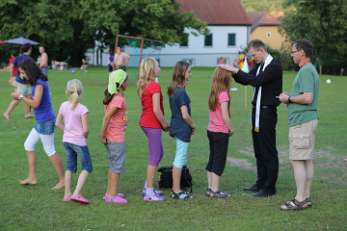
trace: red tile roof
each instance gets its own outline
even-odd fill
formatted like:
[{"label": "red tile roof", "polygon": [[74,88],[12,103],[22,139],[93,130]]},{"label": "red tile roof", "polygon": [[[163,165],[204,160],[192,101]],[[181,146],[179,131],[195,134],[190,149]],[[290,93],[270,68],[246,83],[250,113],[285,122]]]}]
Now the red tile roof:
[{"label": "red tile roof", "polygon": [[248,16],[252,24],[252,30],[259,26],[277,26],[281,24],[281,19],[283,15],[283,13],[281,12],[277,12],[277,14],[270,14],[266,12],[247,12]]},{"label": "red tile roof", "polygon": [[239,0],[175,0],[181,7],[184,12],[190,12],[203,21],[205,21],[209,25],[252,25],[246,13]]}]

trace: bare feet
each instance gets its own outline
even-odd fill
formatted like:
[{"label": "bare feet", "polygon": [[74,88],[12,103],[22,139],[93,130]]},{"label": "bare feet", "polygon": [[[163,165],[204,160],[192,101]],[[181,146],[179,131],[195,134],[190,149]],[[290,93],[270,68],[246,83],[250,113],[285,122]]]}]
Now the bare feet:
[{"label": "bare feet", "polygon": [[29,178],[29,177],[25,179],[20,181],[20,184],[23,185],[36,185],[37,184],[37,180],[34,178]]},{"label": "bare feet", "polygon": [[25,115],[24,118],[27,119],[33,118],[33,114],[31,113],[29,113]]},{"label": "bare feet", "polygon": [[64,181],[59,181],[55,186],[51,188],[52,190],[56,191],[61,189],[64,188],[65,184],[64,185]]},{"label": "bare feet", "polygon": [[7,113],[3,113],[3,117],[7,120],[11,119],[10,118],[8,114]]}]

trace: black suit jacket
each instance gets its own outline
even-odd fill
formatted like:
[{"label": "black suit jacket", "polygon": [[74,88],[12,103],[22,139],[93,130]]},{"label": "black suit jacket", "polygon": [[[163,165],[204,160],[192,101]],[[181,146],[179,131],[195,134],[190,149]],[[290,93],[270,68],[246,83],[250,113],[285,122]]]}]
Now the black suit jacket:
[{"label": "black suit jacket", "polygon": [[262,90],[261,105],[272,106],[277,107],[281,102],[276,98],[282,91],[282,84],[283,72],[281,64],[278,60],[273,59],[265,69],[262,73],[261,70],[258,76],[255,75],[260,64],[256,65],[248,74],[240,70],[237,74],[233,75],[235,81],[241,84],[246,85],[250,85],[256,87],[255,94],[254,99],[253,97],[252,104],[255,105],[256,103],[256,97],[258,93],[259,87],[262,86]]}]

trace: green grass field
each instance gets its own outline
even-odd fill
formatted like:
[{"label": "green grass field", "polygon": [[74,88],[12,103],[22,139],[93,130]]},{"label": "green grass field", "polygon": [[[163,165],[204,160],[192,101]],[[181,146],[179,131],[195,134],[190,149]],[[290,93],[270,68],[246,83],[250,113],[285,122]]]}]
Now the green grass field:
[{"label": "green grass field", "polygon": [[[27,176],[27,164],[23,144],[35,120],[23,119],[23,109],[21,105],[17,107],[10,121],[0,120],[0,230],[120,230],[294,230],[347,230],[347,163],[343,162],[343,156],[347,155],[347,142],[346,121],[347,109],[345,96],[347,79],[333,76],[322,76],[319,106],[320,119],[317,133],[316,156],[316,169],[313,187],[313,208],[292,213],[278,210],[281,204],[294,196],[295,185],[288,161],[287,120],[287,112],[285,106],[280,106],[277,134],[280,159],[280,173],[278,183],[278,194],[271,198],[259,199],[241,190],[255,182],[255,162],[252,149],[250,131],[250,101],[244,108],[244,87],[233,83],[233,87],[237,87],[238,91],[232,93],[232,121],[236,132],[229,142],[228,161],[222,180],[221,188],[232,193],[232,198],[225,200],[210,200],[204,195],[207,183],[204,169],[208,156],[208,143],[206,131],[208,117],[207,102],[210,86],[212,69],[193,68],[192,78],[187,90],[192,102],[192,114],[198,128],[192,140],[189,151],[189,164],[194,180],[193,199],[189,201],[176,201],[170,199],[162,203],[145,203],[140,195],[143,186],[147,157],[147,149],[145,137],[137,124],[141,108],[139,99],[136,93],[136,69],[130,69],[130,85],[127,92],[129,126],[126,135],[126,154],[125,169],[120,182],[121,191],[125,193],[129,201],[128,206],[105,205],[102,199],[106,185],[106,174],[108,163],[104,146],[99,141],[98,136],[103,115],[102,96],[108,79],[106,69],[91,69],[85,73],[78,72],[74,74],[68,71],[50,71],[49,80],[55,111],[59,108],[60,103],[66,100],[64,92],[67,80],[74,78],[81,79],[86,90],[82,102],[90,109],[89,118],[90,133],[88,144],[92,157],[94,169],[82,193],[92,201],[89,206],[81,206],[75,203],[62,203],[63,191],[54,192],[50,190],[57,180],[54,170],[43,151],[41,144],[37,145],[37,163],[38,185],[25,187],[19,185],[18,180]],[[11,88],[7,83],[9,73],[0,73],[0,109],[1,115],[9,103]],[[164,133],[163,138],[165,155],[161,165],[170,165],[174,157],[174,140]],[[171,79],[171,69],[162,69],[160,81],[164,93]],[[65,163],[65,154],[61,145],[62,133],[58,130],[55,134],[57,151]],[[285,72],[284,90],[289,91],[295,72]],[[169,120],[168,96],[164,95],[166,119]],[[332,78],[332,85],[324,83],[327,78]]]}]

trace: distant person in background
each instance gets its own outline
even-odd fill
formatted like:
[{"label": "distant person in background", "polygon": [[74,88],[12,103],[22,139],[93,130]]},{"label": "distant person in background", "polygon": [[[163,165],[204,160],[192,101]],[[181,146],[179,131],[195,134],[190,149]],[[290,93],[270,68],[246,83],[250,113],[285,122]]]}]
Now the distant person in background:
[{"label": "distant person in background", "polygon": [[119,69],[123,69],[125,71],[127,70],[127,66],[129,61],[130,56],[126,53],[118,46],[116,47],[116,51],[114,55],[113,65],[113,69],[115,70]]},{"label": "distant person in background", "polygon": [[113,71],[113,64],[114,58],[114,54],[113,50],[115,50],[111,48],[110,47],[109,56],[108,71],[111,72]]},{"label": "distant person in background", "polygon": [[[31,59],[30,55],[32,50],[32,47],[28,44],[21,46],[21,53],[15,60],[13,64],[16,69],[16,75],[15,82],[16,88],[15,92],[21,95],[26,96],[31,96],[31,86],[30,86],[28,81],[22,78],[19,73],[18,70],[19,65],[26,60]],[[9,105],[7,109],[3,114],[3,117],[7,120],[9,120],[12,112],[18,104],[21,101],[15,98],[12,98],[12,100]],[[24,104],[25,116],[23,116],[27,119],[28,118],[32,118],[33,116],[31,113],[31,109],[30,105],[26,104]]]},{"label": "distant person in background", "polygon": [[40,56],[39,57],[39,67],[44,75],[48,76],[48,56],[46,52],[45,53],[45,48],[42,46],[40,46],[39,49]]},{"label": "distant person in background", "polygon": [[83,58],[81,62],[82,62],[82,66],[81,64],[80,70],[87,71],[88,65],[88,63],[87,58]]},{"label": "distant person in background", "polygon": [[10,77],[8,81],[8,82],[11,86],[16,87],[15,82],[16,77],[17,73],[17,69],[14,65],[15,59],[16,61],[16,56],[13,54],[12,53],[8,61],[8,66],[9,70],[11,73]]}]

